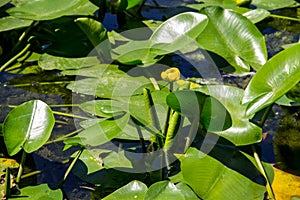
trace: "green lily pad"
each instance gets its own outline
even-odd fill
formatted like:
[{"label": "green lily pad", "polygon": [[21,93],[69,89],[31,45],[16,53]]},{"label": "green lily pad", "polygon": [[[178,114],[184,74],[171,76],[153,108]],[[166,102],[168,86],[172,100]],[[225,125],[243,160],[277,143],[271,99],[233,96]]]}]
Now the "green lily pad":
[{"label": "green lily pad", "polygon": [[47,104],[39,100],[31,100],[20,105],[13,109],[7,116],[4,122],[3,130],[4,134],[4,141],[6,145],[9,155],[14,155],[23,149],[28,153],[34,152],[42,146],[49,138],[51,134],[55,121],[53,114],[51,110]]}]

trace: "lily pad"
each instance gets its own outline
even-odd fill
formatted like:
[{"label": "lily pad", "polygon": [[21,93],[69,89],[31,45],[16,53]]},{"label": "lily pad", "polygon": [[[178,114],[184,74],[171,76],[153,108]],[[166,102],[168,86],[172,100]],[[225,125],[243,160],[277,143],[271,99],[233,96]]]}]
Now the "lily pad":
[{"label": "lily pad", "polygon": [[0,32],[7,31],[20,28],[27,27],[31,25],[33,21],[33,20],[22,19],[11,17],[13,16],[10,16],[6,17],[0,18]]},{"label": "lily pad", "polygon": [[26,199],[24,198],[25,196],[27,200],[28,199],[37,200],[62,200],[63,198],[63,194],[61,190],[60,189],[54,190],[50,189],[47,184],[40,184],[42,185],[30,186],[26,187],[21,189],[21,197],[15,196],[12,198],[18,200],[22,200]]},{"label": "lily pad", "polygon": [[39,20],[49,20],[57,18],[65,15],[69,15],[77,8],[84,5],[90,1],[86,0],[67,0],[63,1],[57,0],[34,0],[30,1],[26,1],[22,3],[16,5],[16,7],[11,8],[6,11],[12,16],[23,19]]},{"label": "lily pad", "polygon": [[250,66],[256,70],[257,70],[267,61],[267,52],[264,37],[253,23],[249,19],[234,11],[225,9],[218,7],[207,7],[202,10],[202,13],[206,14],[209,20],[208,24],[203,32],[197,37],[197,41],[200,47],[213,52],[221,56],[229,62],[235,69],[235,73],[242,73],[249,72]]},{"label": "lily pad", "polygon": [[298,83],[300,79],[300,57],[299,59],[300,44],[297,44],[277,54],[268,61],[253,77],[245,90],[245,93],[242,102],[243,104],[247,104],[247,115],[251,115],[266,107],[270,105],[284,95]]},{"label": "lily pad", "polygon": [[9,155],[14,155],[23,149],[28,153],[34,152],[42,146],[49,138],[53,129],[55,121],[53,114],[51,110],[47,104],[39,100],[31,100],[20,105],[13,109],[7,116],[4,122],[3,130],[4,134],[4,141],[6,145]]}]

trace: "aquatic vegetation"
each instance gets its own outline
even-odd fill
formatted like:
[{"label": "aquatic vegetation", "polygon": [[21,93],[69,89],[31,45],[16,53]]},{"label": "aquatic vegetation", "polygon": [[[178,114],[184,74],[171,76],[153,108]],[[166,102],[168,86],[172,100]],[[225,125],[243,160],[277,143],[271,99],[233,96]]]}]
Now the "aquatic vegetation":
[{"label": "aquatic vegetation", "polygon": [[[254,23],[271,16],[267,10],[297,5],[293,0],[284,4],[275,0],[268,4],[258,1],[251,2],[260,9],[251,9],[237,6],[236,1],[200,1],[200,4],[186,6],[194,9],[174,15],[163,22],[141,21],[142,27],[125,31],[108,31],[102,22],[106,10],[102,6],[106,3],[83,0],[71,1],[40,0],[36,1],[2,1],[2,7],[7,14],[0,19],[1,38],[10,37],[15,33],[21,37],[12,39],[6,48],[1,44],[3,58],[0,69],[17,73],[21,73],[28,69],[28,63],[38,67],[26,73],[37,73],[42,70],[58,70],[62,76],[76,77],[65,86],[74,93],[89,97],[81,102],[74,98],[73,103],[85,112],[86,116],[77,116],[78,134],[56,139],[64,142],[65,148],[80,147],[71,157],[71,162],[63,178],[54,191],[44,184],[25,187],[20,190],[22,196],[33,198],[45,198],[62,199],[61,188],[71,171],[83,180],[95,185],[113,184],[117,190],[102,199],[173,199],[232,199],[264,199],[266,191],[270,199],[275,199],[271,186],[274,173],[271,165],[260,161],[255,145],[262,140],[262,127],[274,103],[286,105],[293,101],[285,95],[295,87],[300,79],[300,44],[294,44],[269,59],[264,37]],[[5,191],[2,196],[18,198],[18,195],[10,193],[11,183],[9,177],[10,168],[18,168],[17,183],[21,181],[22,170],[27,154],[35,151],[47,143],[55,122],[54,113],[47,104],[39,100],[32,100],[16,107],[9,113],[3,123],[3,137],[9,156],[23,152],[19,166],[10,165],[1,167],[1,173],[6,169]],[[255,72],[245,89],[222,84],[220,73],[229,74],[230,72],[240,76]],[[202,77],[186,77],[180,73],[180,68],[185,66],[168,65],[167,60],[175,56],[183,57],[194,66]],[[122,16],[131,9],[139,13],[139,6],[145,2],[120,0],[110,4],[110,11]],[[196,62],[207,59],[208,53],[213,53],[225,60],[226,68],[213,65],[213,57],[208,67]],[[188,59],[192,54],[196,59]]]}]

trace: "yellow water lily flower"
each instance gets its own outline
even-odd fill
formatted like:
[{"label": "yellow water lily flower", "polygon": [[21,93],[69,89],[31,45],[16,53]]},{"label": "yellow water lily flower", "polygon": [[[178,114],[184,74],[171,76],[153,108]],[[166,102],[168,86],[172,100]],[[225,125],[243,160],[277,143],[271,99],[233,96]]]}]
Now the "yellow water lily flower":
[{"label": "yellow water lily flower", "polygon": [[176,81],[180,79],[180,72],[178,68],[174,67],[169,69],[168,69],[162,72],[161,74],[161,78],[166,81],[171,82],[172,82]]}]

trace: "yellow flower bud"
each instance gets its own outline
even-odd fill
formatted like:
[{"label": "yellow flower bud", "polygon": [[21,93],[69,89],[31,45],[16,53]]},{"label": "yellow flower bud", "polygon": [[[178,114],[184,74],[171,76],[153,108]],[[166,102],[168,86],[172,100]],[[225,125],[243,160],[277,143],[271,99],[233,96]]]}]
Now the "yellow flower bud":
[{"label": "yellow flower bud", "polygon": [[236,5],[239,6],[245,6],[250,4],[251,2],[251,0],[236,0]]},{"label": "yellow flower bud", "polygon": [[176,81],[180,79],[180,72],[178,68],[173,67],[173,68],[168,69],[162,72],[161,74],[161,78],[166,81],[171,82],[172,82]]},{"label": "yellow flower bud", "polygon": [[190,89],[196,88],[201,86],[200,85],[196,83],[190,82]]}]

